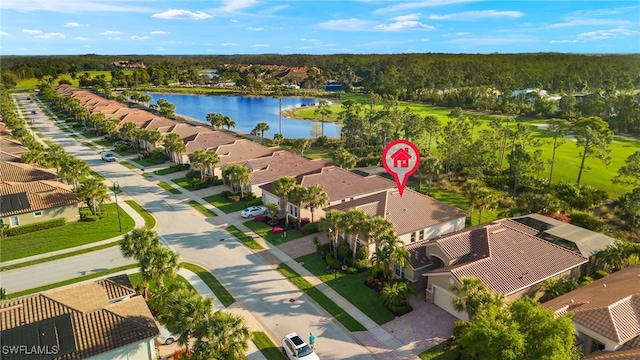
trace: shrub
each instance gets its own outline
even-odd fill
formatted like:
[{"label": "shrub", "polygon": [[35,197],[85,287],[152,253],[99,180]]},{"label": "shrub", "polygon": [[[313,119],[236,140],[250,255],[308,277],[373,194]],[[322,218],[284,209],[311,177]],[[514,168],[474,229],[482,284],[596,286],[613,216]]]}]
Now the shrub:
[{"label": "shrub", "polygon": [[468,325],[467,323],[461,320],[458,320],[454,322],[453,326],[452,337],[454,340],[458,338],[464,334],[467,331]]},{"label": "shrub", "polygon": [[347,271],[348,274],[354,274],[358,273],[358,269],[354,267],[349,267]]},{"label": "shrub", "polygon": [[308,223],[304,225],[303,226],[303,230],[308,234],[316,233],[319,231],[318,228],[319,223],[318,222],[314,222],[312,223]]},{"label": "shrub", "polygon": [[368,269],[372,266],[371,261],[368,259],[360,259],[362,260],[357,260],[354,265],[359,271],[362,271]]},{"label": "shrub", "polygon": [[603,228],[604,224],[596,218],[588,214],[584,213],[572,213],[570,217],[571,221],[570,222],[571,224],[585,228],[596,232],[600,232]]},{"label": "shrub", "polygon": [[83,216],[81,220],[87,222],[95,222],[99,220],[101,218],[97,215],[89,214],[87,214]]},{"label": "shrub", "polygon": [[123,152],[128,150],[128,145],[126,144],[123,144],[116,146],[115,149],[116,152]]},{"label": "shrub", "polygon": [[260,198],[257,198],[247,201],[247,206],[258,206],[262,205],[262,199]]},{"label": "shrub", "polygon": [[329,254],[331,250],[330,245],[330,243],[326,243],[322,244],[318,243],[317,248],[319,253]]},{"label": "shrub", "polygon": [[221,195],[226,198],[228,199],[232,194],[230,191],[226,190],[222,192]]},{"label": "shrub", "polygon": [[196,170],[191,170],[185,175],[187,178],[194,179],[199,179],[201,174],[200,171]]},{"label": "shrub", "polygon": [[7,232],[7,236],[13,236],[48,229],[63,226],[67,223],[65,218],[57,218],[51,220],[30,224],[20,226],[8,229]]},{"label": "shrub", "polygon": [[589,276],[583,276],[579,285],[581,287],[590,284],[595,281],[594,278],[593,278]]},{"label": "shrub", "polygon": [[328,266],[333,269],[336,269],[340,267],[340,265],[339,261],[335,260],[332,255],[333,254],[327,253],[326,257],[325,255],[325,260]]},{"label": "shrub", "polygon": [[600,279],[605,277],[609,275],[610,274],[603,270],[596,270],[594,274],[594,278],[596,279]]},{"label": "shrub", "polygon": [[165,161],[169,159],[164,149],[165,148],[157,147],[159,148],[155,148],[151,153],[151,155],[152,159],[157,160],[161,160]]},{"label": "shrub", "polygon": [[201,179],[192,179],[190,183],[191,187],[195,190],[196,190],[208,187],[207,186],[205,181]]},{"label": "shrub", "polygon": [[300,223],[303,227],[308,224],[310,223],[310,219],[308,218],[301,218],[301,223]]},{"label": "shrub", "polygon": [[230,195],[226,198],[233,203],[236,203],[240,202],[240,195]]}]

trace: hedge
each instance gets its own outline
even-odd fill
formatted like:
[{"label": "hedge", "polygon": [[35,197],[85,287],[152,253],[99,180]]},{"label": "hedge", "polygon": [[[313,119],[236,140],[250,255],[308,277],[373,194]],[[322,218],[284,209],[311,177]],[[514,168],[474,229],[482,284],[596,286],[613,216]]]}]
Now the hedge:
[{"label": "hedge", "polygon": [[57,218],[51,220],[30,224],[20,226],[8,229],[6,234],[9,236],[14,236],[42,230],[58,227],[66,225],[66,218]]}]

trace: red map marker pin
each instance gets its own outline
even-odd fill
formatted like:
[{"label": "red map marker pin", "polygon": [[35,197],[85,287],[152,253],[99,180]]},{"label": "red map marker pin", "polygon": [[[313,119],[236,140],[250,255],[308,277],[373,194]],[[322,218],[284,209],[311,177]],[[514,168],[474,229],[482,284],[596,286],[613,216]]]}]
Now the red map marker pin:
[{"label": "red map marker pin", "polygon": [[420,161],[420,154],[418,148],[412,143],[406,140],[395,140],[386,146],[382,154],[382,163],[387,172],[393,176],[398,187],[400,196],[402,196],[409,176],[413,174],[418,169]]}]

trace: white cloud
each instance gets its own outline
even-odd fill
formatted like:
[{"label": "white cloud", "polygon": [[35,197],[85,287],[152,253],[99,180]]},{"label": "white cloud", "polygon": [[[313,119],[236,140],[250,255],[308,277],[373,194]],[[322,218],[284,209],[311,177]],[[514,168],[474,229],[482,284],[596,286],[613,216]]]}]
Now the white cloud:
[{"label": "white cloud", "polygon": [[152,9],[139,6],[123,5],[116,5],[113,3],[124,3],[120,1],[98,0],[93,0],[89,1],[81,0],[49,1],[38,0],[2,0],[1,6],[3,10],[7,9],[25,12],[38,11],[45,11],[69,13],[100,12],[152,12]]},{"label": "white cloud", "polygon": [[317,39],[300,38],[299,40],[305,42],[318,42],[321,40]]},{"label": "white cloud", "polygon": [[413,30],[433,30],[434,28],[433,26],[427,25],[417,21],[400,21],[390,24],[382,24],[375,26],[375,29],[385,31],[392,31]]},{"label": "white cloud", "polygon": [[151,16],[155,18],[166,19],[180,19],[197,20],[201,20],[211,18],[212,16],[201,11],[193,12],[186,10],[176,9],[172,9],[161,13],[156,13]]},{"label": "white cloud", "polygon": [[74,37],[75,40],[84,41],[88,40],[90,39],[80,36],[76,36],[78,37]]},{"label": "white cloud", "polygon": [[418,20],[420,15],[421,14],[410,14],[406,15],[399,16],[392,18],[393,20],[398,21],[405,21]]},{"label": "white cloud", "polygon": [[382,8],[377,9],[372,13],[379,14],[385,14],[389,12],[411,10],[428,7],[447,5],[450,5],[458,3],[464,3],[473,1],[475,0],[430,0],[428,1],[420,1],[403,3]]},{"label": "white cloud", "polygon": [[151,37],[144,35],[146,36],[138,36],[134,35],[129,37],[131,38],[129,39],[136,41],[140,41],[149,40],[150,38]]},{"label": "white cloud", "polygon": [[240,22],[238,20],[234,19],[230,19],[230,22],[234,22],[235,23]]},{"label": "white cloud", "polygon": [[113,31],[107,30],[109,31],[104,31],[98,34],[103,35],[115,35],[122,34],[122,32],[118,31]]},{"label": "white cloud", "polygon": [[220,8],[217,10],[224,12],[233,12],[247,8],[252,7],[257,4],[257,0],[226,0],[224,5]]},{"label": "white cloud", "polygon": [[22,32],[26,34],[42,34],[42,32],[43,31],[39,30],[23,29]]},{"label": "white cloud", "polygon": [[0,36],[9,36],[8,33],[4,32],[5,31],[0,31]]},{"label": "white cloud", "polygon": [[269,45],[267,44],[256,44],[252,45],[252,47],[269,47]]},{"label": "white cloud", "polygon": [[460,36],[464,36],[469,35],[472,33],[468,32],[456,32],[455,35]]},{"label": "white cloud", "polygon": [[575,40],[552,40],[548,42],[552,44],[555,43],[561,43],[559,44],[566,43],[576,43],[579,41]]},{"label": "white cloud", "polygon": [[69,22],[64,25],[66,27],[80,27],[81,25],[79,23],[73,22]]},{"label": "white cloud", "polygon": [[628,25],[631,23],[625,20],[607,19],[602,19],[584,18],[582,19],[573,19],[560,23],[551,24],[548,28],[559,28],[581,26],[623,26]]},{"label": "white cloud", "polygon": [[262,31],[265,29],[262,27],[248,27],[247,30],[252,31]]},{"label": "white cloud", "polygon": [[34,37],[45,39],[60,39],[65,38],[65,35],[60,33],[47,33],[43,34],[37,35]]},{"label": "white cloud", "polygon": [[151,31],[150,34],[155,35],[162,35],[169,34],[168,32],[164,31]]},{"label": "white cloud", "polygon": [[437,20],[466,21],[471,21],[484,19],[489,18],[519,18],[525,15],[521,12],[517,11],[505,11],[487,10],[482,11],[471,11],[454,13],[450,14],[440,15],[430,15],[428,19]]},{"label": "white cloud", "polygon": [[229,43],[223,43],[222,46],[236,46],[239,44],[233,43],[227,42]]},{"label": "white cloud", "polygon": [[316,25],[316,27],[327,30],[357,31],[361,31],[370,30],[372,25],[369,21],[361,20],[354,18],[349,19],[331,20]]},{"label": "white cloud", "polygon": [[631,29],[616,28],[618,29],[601,30],[583,33],[581,33],[576,36],[577,40],[585,41],[596,40],[601,40],[616,39],[623,38],[629,36],[634,36],[640,34],[640,31],[630,30]]}]

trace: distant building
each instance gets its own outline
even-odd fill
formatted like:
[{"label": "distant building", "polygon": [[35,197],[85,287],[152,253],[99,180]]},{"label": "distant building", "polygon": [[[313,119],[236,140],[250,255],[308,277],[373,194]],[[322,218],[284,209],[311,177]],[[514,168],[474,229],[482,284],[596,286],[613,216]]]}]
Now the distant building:
[{"label": "distant building", "polygon": [[145,69],[146,65],[142,62],[138,62],[134,63],[127,61],[117,61],[112,63],[113,68],[126,69],[136,69],[140,68]]}]

